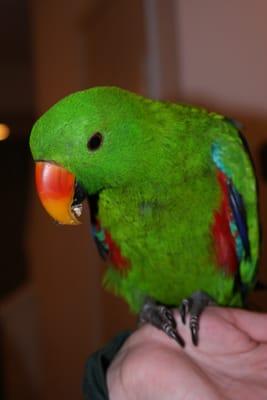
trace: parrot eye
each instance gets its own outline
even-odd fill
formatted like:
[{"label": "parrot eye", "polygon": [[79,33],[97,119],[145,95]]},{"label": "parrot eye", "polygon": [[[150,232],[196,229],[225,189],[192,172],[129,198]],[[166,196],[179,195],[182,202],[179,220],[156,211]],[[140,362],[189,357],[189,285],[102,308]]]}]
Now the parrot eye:
[{"label": "parrot eye", "polygon": [[93,151],[97,150],[101,145],[103,141],[103,137],[101,133],[97,132],[90,137],[87,144],[88,150]]}]

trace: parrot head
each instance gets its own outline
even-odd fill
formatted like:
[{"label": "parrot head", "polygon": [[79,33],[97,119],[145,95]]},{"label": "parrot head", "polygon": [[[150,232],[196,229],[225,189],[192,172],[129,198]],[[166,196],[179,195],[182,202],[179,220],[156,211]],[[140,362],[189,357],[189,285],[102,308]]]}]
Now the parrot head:
[{"label": "parrot head", "polygon": [[31,132],[30,141],[31,150],[36,166],[36,185],[41,202],[49,214],[61,224],[77,224],[82,207],[82,202],[86,196],[99,193],[101,190],[132,185],[137,180],[141,172],[141,166],[144,162],[146,149],[150,140],[144,133],[145,130],[150,131],[149,123],[145,127],[143,121],[147,118],[149,101],[137,95],[115,87],[99,87],[75,93],[64,98],[47,111],[35,124]]}]

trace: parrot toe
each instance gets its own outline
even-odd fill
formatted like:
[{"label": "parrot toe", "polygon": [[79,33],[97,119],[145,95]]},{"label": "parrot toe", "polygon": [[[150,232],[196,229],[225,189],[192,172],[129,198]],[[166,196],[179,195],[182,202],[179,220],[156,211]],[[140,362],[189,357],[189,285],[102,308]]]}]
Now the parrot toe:
[{"label": "parrot toe", "polygon": [[181,347],[185,347],[185,343],[183,339],[178,333],[176,327],[176,322],[171,309],[164,305],[156,303],[153,299],[148,298],[144,303],[143,307],[139,315],[139,324],[148,323],[161,330],[178,343]]},{"label": "parrot toe", "polygon": [[183,300],[179,308],[180,315],[183,323],[186,324],[186,317],[190,312],[190,320],[189,325],[193,344],[196,346],[198,345],[199,321],[200,316],[206,307],[212,305],[216,305],[216,303],[207,293],[200,291],[195,292],[189,297]]}]

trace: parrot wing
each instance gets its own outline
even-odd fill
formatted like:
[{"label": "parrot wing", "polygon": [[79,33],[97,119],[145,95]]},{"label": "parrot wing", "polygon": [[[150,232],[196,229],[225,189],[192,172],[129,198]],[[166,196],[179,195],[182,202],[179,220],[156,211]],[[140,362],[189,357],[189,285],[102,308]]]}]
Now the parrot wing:
[{"label": "parrot wing", "polygon": [[[228,183],[228,191],[230,206],[232,212],[233,218],[233,222],[236,228],[236,240],[240,243],[237,247],[237,251],[239,254],[239,258],[245,257],[243,258],[250,260],[251,258],[250,246],[248,234],[247,220],[246,211],[243,200],[242,196],[238,191],[231,180]],[[240,248],[238,252],[238,247]]]},{"label": "parrot wing", "polygon": [[240,290],[245,296],[246,293],[254,283],[257,267],[259,248],[259,234],[257,192],[256,183],[253,166],[246,142],[242,136],[237,136],[233,130],[233,135],[220,137],[213,143],[212,150],[212,159],[216,166],[218,182],[221,188],[222,197],[220,209],[215,212],[214,219],[213,234],[217,259],[218,263],[226,272],[235,276],[236,288]]}]

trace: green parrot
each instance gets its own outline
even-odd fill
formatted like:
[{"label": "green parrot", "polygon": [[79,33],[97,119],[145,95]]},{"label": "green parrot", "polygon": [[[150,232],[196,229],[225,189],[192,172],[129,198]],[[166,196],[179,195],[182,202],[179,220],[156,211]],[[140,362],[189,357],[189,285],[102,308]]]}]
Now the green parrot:
[{"label": "green parrot", "polygon": [[49,214],[61,224],[78,224],[83,202],[86,198],[90,206],[92,233],[101,256],[106,260],[107,266],[104,278],[105,287],[124,298],[133,312],[140,312],[140,322],[148,321],[165,332],[183,346],[184,342],[178,333],[171,307],[179,306],[183,322],[190,313],[190,325],[193,343],[198,344],[199,317],[204,308],[210,304],[233,306],[243,306],[247,293],[254,287],[259,251],[259,233],[256,185],[252,163],[237,123],[225,117],[194,106],[150,100],[117,87],[97,87],[69,95],[50,108],[35,124],[31,132],[30,145],[33,157],[36,163],[36,184],[40,199]]}]

